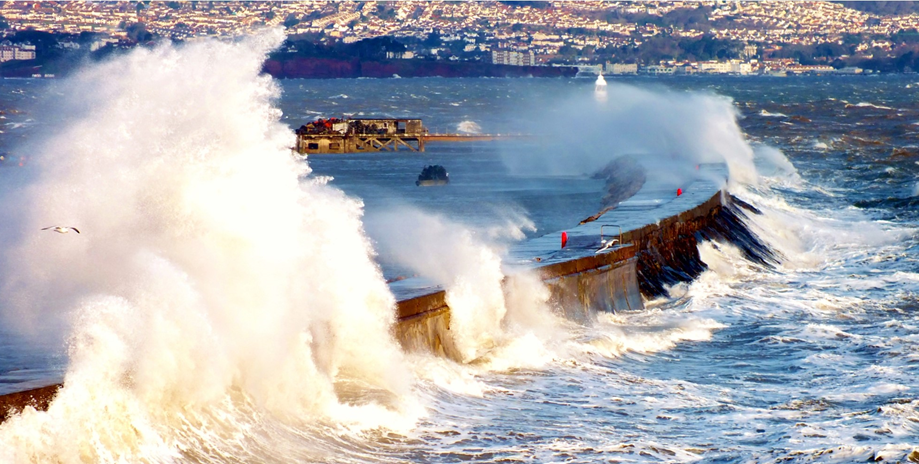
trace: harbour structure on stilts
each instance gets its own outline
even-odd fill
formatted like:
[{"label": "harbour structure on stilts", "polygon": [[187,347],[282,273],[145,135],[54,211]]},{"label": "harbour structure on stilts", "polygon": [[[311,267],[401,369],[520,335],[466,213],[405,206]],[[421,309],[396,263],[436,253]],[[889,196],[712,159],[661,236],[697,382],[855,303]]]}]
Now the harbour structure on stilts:
[{"label": "harbour structure on stilts", "polygon": [[419,152],[425,151],[425,143],[429,141],[471,141],[492,140],[498,137],[494,135],[460,134],[430,134],[423,124],[421,119],[405,118],[350,118],[346,119],[332,118],[311,121],[296,130],[297,140],[295,149],[299,154],[354,153],[395,151],[404,150]]}]

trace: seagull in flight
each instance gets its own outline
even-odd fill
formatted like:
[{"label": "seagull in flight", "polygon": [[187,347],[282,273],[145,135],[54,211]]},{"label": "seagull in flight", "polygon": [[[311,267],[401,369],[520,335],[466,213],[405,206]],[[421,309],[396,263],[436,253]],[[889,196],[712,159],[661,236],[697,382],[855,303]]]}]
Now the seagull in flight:
[{"label": "seagull in flight", "polygon": [[73,227],[54,226],[50,226],[42,229],[40,230],[52,230],[59,233],[64,234],[69,233],[67,232],[73,231],[79,234],[80,232],[77,228]]}]

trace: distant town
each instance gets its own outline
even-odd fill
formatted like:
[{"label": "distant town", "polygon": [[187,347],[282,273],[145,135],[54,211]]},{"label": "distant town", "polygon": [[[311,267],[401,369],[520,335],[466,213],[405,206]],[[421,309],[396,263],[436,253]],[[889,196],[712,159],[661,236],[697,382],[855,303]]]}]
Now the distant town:
[{"label": "distant town", "polygon": [[100,58],[139,46],[153,46],[164,40],[185,42],[209,38],[232,38],[268,27],[283,27],[289,39],[266,62],[266,71],[281,77],[382,77],[422,75],[465,75],[682,74],[781,75],[798,74],[853,74],[883,72],[914,72],[919,69],[919,6],[909,2],[797,2],[775,1],[627,2],[493,2],[386,1],[218,2],[209,1],[69,2],[6,1],[0,4],[0,75],[49,78],[66,72],[86,57]]}]

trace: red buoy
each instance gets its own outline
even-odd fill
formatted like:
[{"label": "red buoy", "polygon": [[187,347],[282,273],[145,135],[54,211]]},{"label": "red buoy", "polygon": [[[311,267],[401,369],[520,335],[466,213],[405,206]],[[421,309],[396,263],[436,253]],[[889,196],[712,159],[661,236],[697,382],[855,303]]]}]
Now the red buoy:
[{"label": "red buoy", "polygon": [[561,248],[563,248],[566,246],[568,239],[568,233],[563,231],[561,234]]},{"label": "red buoy", "polygon": [[683,192],[681,188],[678,188],[677,191],[677,196],[680,196]]}]

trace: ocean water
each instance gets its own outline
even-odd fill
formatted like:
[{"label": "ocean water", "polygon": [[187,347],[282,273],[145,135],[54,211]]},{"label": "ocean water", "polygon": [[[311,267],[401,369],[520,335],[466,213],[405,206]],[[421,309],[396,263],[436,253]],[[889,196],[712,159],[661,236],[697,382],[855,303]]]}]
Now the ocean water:
[{"label": "ocean water", "polygon": [[[0,342],[0,387],[5,392],[64,379],[66,386],[47,412],[26,411],[0,426],[0,462],[825,462],[904,461],[919,445],[919,281],[917,235],[919,182],[919,80],[916,76],[610,78],[605,98],[596,98],[592,79],[407,79],[274,82],[258,74],[260,59],[280,38],[266,36],[232,44],[202,44],[138,52],[61,81],[0,80],[0,209],[3,246]],[[782,258],[774,268],[750,263],[730,245],[703,242],[698,249],[709,270],[635,312],[599,315],[596,321],[581,324],[558,317],[536,281],[516,296],[500,294],[501,253],[514,242],[565,228],[600,209],[604,185],[589,175],[619,154],[630,154],[649,166],[649,175],[679,178],[683,169],[699,161],[726,161],[732,168],[729,190],[761,211],[747,225]],[[468,339],[478,354],[466,364],[402,351],[389,333],[394,301],[385,280],[411,274],[438,274],[483,317]],[[304,162],[290,157],[291,130],[315,117],[421,117],[432,131],[527,134],[499,142],[432,145],[423,153],[312,156]],[[414,179],[426,163],[446,165],[452,182],[444,188],[415,188]],[[38,230],[50,225],[77,225],[81,235]]]}]

